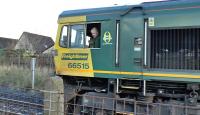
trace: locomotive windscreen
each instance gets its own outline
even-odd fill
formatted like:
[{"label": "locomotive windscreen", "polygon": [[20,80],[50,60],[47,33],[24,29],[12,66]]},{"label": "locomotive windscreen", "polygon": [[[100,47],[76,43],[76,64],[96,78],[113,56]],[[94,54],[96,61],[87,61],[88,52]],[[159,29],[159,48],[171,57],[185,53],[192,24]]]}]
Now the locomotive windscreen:
[{"label": "locomotive windscreen", "polygon": [[180,29],[164,29],[154,30],[150,30],[150,68],[165,69],[175,69],[194,70],[200,70],[200,28],[184,28]]}]

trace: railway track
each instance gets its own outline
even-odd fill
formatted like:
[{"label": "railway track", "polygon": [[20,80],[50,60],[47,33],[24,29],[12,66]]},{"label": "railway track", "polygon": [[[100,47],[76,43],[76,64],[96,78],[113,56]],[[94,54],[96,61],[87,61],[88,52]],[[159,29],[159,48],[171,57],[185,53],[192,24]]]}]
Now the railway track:
[{"label": "railway track", "polygon": [[44,113],[44,106],[43,97],[42,93],[37,91],[31,90],[17,89],[2,87],[0,87],[0,113],[12,115],[43,115]]},{"label": "railway track", "polygon": [[44,105],[43,104],[39,104],[33,103],[22,101],[16,100],[5,98],[0,97],[0,111],[4,113],[17,114],[22,115],[20,114],[26,115],[33,114],[42,115],[43,113],[43,109]]}]

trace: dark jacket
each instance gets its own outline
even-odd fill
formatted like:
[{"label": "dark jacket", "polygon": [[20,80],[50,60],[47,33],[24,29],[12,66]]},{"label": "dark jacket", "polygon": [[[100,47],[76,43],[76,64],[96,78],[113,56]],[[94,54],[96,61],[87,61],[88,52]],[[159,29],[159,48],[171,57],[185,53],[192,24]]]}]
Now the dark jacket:
[{"label": "dark jacket", "polygon": [[99,36],[96,38],[91,38],[89,41],[89,48],[100,48],[100,37]]}]

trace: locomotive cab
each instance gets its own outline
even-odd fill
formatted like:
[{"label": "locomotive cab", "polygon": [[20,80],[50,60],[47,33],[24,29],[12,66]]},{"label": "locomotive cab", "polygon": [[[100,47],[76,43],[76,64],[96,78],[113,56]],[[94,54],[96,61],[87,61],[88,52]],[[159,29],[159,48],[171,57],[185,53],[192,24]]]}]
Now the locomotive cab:
[{"label": "locomotive cab", "polygon": [[[114,28],[109,28],[109,27],[112,22],[112,21],[93,20],[92,22],[84,20],[86,17],[81,16],[79,17],[71,17],[74,18],[78,18],[82,19],[75,22],[71,22],[63,21],[62,17],[59,21],[60,22],[58,36],[57,44],[56,48],[58,52],[58,56],[55,58],[56,66],[56,73],[59,75],[80,76],[83,77],[94,77],[94,69],[92,68],[100,68],[113,65],[112,62],[112,58],[113,52],[112,50],[114,46],[112,37],[115,37],[114,30],[115,26]],[[93,30],[97,32],[97,38],[93,38],[91,31],[93,31]],[[111,46],[106,48],[105,44]],[[107,55],[109,51],[110,55]],[[74,20],[75,19],[71,19],[70,21]],[[64,19],[67,20],[67,18]]]}]

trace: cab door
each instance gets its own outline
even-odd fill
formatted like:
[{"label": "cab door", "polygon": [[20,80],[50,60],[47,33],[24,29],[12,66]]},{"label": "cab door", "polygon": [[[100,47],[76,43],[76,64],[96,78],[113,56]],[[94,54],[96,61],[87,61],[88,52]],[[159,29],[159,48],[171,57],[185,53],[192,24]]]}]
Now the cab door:
[{"label": "cab door", "polygon": [[116,20],[105,20],[101,22],[101,39],[100,48],[98,49],[91,49],[92,55],[93,66],[94,72],[95,77],[113,78],[117,76],[117,75],[112,72],[118,71],[119,67],[115,65],[115,54],[116,30]]},{"label": "cab door", "polygon": [[127,16],[121,19],[120,38],[120,64],[121,72],[125,72],[127,74],[122,74],[122,77],[135,78],[141,78],[142,76],[143,63],[144,65],[143,56],[144,30],[144,21],[143,17],[140,16],[140,17]]}]

